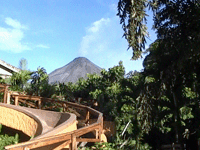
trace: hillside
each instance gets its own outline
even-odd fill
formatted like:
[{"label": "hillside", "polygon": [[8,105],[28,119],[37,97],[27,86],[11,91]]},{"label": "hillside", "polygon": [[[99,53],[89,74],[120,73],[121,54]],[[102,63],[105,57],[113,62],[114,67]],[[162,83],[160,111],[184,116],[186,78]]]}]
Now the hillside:
[{"label": "hillside", "polygon": [[66,65],[62,67],[55,70],[49,74],[49,82],[50,84],[58,82],[63,83],[70,82],[75,83],[80,77],[86,78],[88,73],[91,74],[95,73],[100,74],[101,68],[96,65],[86,58],[84,57],[78,57]]}]

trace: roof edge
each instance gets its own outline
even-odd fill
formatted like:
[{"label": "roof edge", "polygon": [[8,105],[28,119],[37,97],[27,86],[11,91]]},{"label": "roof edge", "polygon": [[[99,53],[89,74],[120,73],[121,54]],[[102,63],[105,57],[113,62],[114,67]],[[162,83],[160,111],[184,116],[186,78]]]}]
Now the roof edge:
[{"label": "roof edge", "polygon": [[22,69],[20,69],[11,65],[0,59],[0,65],[1,65],[9,69],[14,72],[18,72]]}]

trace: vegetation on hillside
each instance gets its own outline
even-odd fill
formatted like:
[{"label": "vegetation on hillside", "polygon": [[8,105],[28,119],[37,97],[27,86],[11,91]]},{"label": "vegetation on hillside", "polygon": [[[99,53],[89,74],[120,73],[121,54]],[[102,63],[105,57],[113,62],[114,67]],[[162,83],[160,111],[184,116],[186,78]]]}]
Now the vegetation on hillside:
[{"label": "vegetation on hillside", "polygon": [[[109,140],[114,148],[118,149],[122,145],[121,149],[146,149],[150,147],[156,149],[165,144],[170,144],[177,141],[175,134],[177,134],[176,125],[180,131],[181,129],[182,138],[184,143],[188,141],[194,135],[198,137],[199,133],[198,127],[199,123],[198,119],[199,109],[196,104],[197,96],[195,92],[190,87],[185,87],[181,90],[182,94],[182,98],[184,101],[179,109],[180,125],[175,123],[175,115],[177,115],[174,109],[173,99],[171,99],[170,91],[164,85],[160,88],[160,84],[155,77],[146,75],[145,72],[131,72],[125,75],[125,69],[121,61],[118,65],[106,70],[102,70],[101,75],[89,74],[87,80],[81,79],[75,84],[70,83],[54,85],[47,85],[46,78],[42,78],[40,89],[40,91],[47,91],[49,92],[38,92],[32,88],[36,82],[30,82],[28,87],[26,88],[27,92],[32,91],[34,95],[38,95],[46,97],[54,97],[56,96],[65,98],[74,97],[81,97],[87,99],[96,99],[98,105],[87,104],[104,113],[104,120],[115,121],[117,131],[115,137]],[[41,71],[45,74],[45,71]],[[48,89],[52,89],[48,91]]]},{"label": "vegetation on hillside", "polygon": [[[112,149],[159,149],[165,144],[180,143],[182,150],[185,143],[189,149],[197,149],[197,142],[200,137],[200,116],[199,98],[200,92],[200,34],[200,3],[196,0],[135,0],[131,1],[123,0],[119,0],[118,7],[118,12],[124,32],[124,35],[133,51],[133,59],[141,58],[143,53],[147,53],[143,63],[144,69],[140,72],[131,72],[125,75],[125,69],[122,63],[106,70],[102,70],[100,75],[90,74],[87,79],[81,79],[75,84],[70,83],[53,85],[48,85],[48,76],[44,68],[38,68],[36,72],[28,73],[23,69],[20,73],[14,74],[9,82],[12,89],[19,89],[24,90],[29,94],[47,97],[54,97],[58,96],[69,100],[69,97],[80,97],[88,99],[96,99],[98,105],[88,104],[96,109],[103,112],[105,120],[115,121],[117,131],[115,136],[109,140],[110,144],[96,145],[97,150],[103,146]],[[147,33],[147,29],[145,24],[146,8],[150,8],[154,13],[154,28],[157,34],[157,40],[152,43],[148,49],[144,49]]]}]

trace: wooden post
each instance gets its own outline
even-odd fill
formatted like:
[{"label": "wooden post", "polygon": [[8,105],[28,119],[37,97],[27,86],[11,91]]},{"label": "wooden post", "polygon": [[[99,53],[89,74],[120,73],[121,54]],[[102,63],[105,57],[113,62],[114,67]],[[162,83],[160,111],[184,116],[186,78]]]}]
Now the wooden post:
[{"label": "wooden post", "polygon": [[85,120],[88,121],[90,118],[90,114],[87,108],[86,112],[86,116]]},{"label": "wooden post", "polygon": [[72,137],[71,142],[72,140],[71,145],[71,150],[77,150],[76,136],[73,134],[72,133]]},{"label": "wooden post", "polygon": [[38,100],[38,109],[41,109],[41,100],[42,99]]},{"label": "wooden post", "polygon": [[97,140],[99,136],[99,130],[95,129],[95,132],[96,136],[95,134]]},{"label": "wooden post", "polygon": [[6,102],[7,100],[6,96],[7,97],[8,86],[3,87],[5,88],[4,91],[4,98],[3,103],[8,103]]},{"label": "wooden post", "polygon": [[15,105],[18,105],[18,96],[16,96],[15,99]]},{"label": "wooden post", "polygon": [[66,112],[66,104],[64,103],[62,104],[63,108],[63,112]]},{"label": "wooden post", "polygon": [[99,130],[99,139],[101,143],[101,136],[103,132],[103,116],[102,116],[100,125]]},{"label": "wooden post", "polygon": [[10,92],[8,92],[7,95],[7,104],[10,104]]}]

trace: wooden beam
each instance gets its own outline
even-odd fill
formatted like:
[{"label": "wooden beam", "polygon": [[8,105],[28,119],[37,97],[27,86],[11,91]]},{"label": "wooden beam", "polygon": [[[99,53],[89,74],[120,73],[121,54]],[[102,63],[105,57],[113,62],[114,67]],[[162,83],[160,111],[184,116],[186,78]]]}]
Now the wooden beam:
[{"label": "wooden beam", "polygon": [[93,124],[92,124],[88,126],[86,126],[75,131],[75,135],[78,137],[85,134],[90,132],[96,129],[99,129],[99,124],[95,123]]},{"label": "wooden beam", "polygon": [[97,123],[100,123],[102,121],[103,115],[104,114],[100,113],[97,120]]},{"label": "wooden beam", "polygon": [[90,118],[90,113],[88,109],[86,112],[86,116],[85,120],[88,121]]},{"label": "wooden beam", "polygon": [[63,109],[63,112],[66,112],[68,108],[68,107],[64,102],[62,105]]},{"label": "wooden beam", "polygon": [[18,95],[20,99],[24,99],[29,100],[39,101],[40,99],[41,98],[37,96],[23,95]]},{"label": "wooden beam", "polygon": [[10,93],[8,91],[7,96],[7,104],[10,104]]},{"label": "wooden beam", "polygon": [[8,86],[5,86],[4,91],[4,103],[7,103],[7,98]]},{"label": "wooden beam", "polygon": [[7,146],[4,148],[9,150],[14,149],[19,149],[23,148],[23,149],[27,148],[32,149],[41,147],[53,144],[64,141],[69,140],[71,140],[71,136],[72,132],[71,134],[66,134],[67,133],[63,134],[55,135],[52,136],[39,139],[33,140],[34,141],[29,141],[13,145]]},{"label": "wooden beam", "polygon": [[19,100],[17,95],[16,97],[15,95],[15,105],[18,105],[19,104],[18,100]]},{"label": "wooden beam", "polygon": [[38,109],[41,109],[42,105],[41,107],[41,100],[39,100],[38,103]]},{"label": "wooden beam", "polygon": [[64,148],[71,143],[71,140],[67,140],[67,141],[63,143],[57,147],[52,150],[62,150],[60,149]]},{"label": "wooden beam", "polygon": [[99,130],[95,129],[95,135],[96,139],[99,139]]},{"label": "wooden beam", "polygon": [[77,146],[76,135],[72,134],[72,138],[71,141],[72,139],[71,144],[71,150],[77,150]]},{"label": "wooden beam", "polygon": [[77,142],[95,142],[93,143],[97,142],[101,142],[100,141],[99,139],[87,138],[77,138]]},{"label": "wooden beam", "polygon": [[17,100],[32,107],[36,108],[36,104],[29,102],[28,102],[24,100],[21,99]]},{"label": "wooden beam", "polygon": [[103,133],[103,118],[102,116],[100,123],[99,130],[99,134],[98,132],[100,143],[101,141],[101,136]]}]

